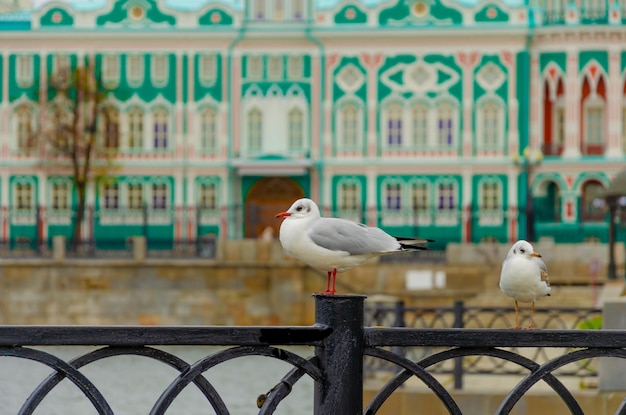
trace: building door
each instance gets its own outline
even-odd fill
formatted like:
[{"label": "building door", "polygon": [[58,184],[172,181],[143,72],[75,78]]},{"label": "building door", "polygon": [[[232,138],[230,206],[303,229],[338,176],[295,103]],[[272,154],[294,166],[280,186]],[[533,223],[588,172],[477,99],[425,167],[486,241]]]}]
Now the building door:
[{"label": "building door", "polygon": [[273,237],[278,237],[278,232],[282,220],[274,218],[277,213],[287,210],[295,200],[304,197],[304,190],[293,180],[286,177],[272,177],[262,179],[252,186],[247,196],[245,204],[245,238],[258,238],[266,228],[270,228],[273,232]]}]

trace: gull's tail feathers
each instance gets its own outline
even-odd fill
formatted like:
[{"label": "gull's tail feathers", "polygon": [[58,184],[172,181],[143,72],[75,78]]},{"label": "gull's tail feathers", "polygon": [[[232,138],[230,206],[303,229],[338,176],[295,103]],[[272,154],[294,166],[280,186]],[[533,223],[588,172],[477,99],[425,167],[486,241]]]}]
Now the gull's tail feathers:
[{"label": "gull's tail feathers", "polygon": [[429,250],[430,248],[425,245],[431,242],[435,242],[434,240],[422,238],[415,238],[395,237],[400,244],[403,249],[410,250]]}]

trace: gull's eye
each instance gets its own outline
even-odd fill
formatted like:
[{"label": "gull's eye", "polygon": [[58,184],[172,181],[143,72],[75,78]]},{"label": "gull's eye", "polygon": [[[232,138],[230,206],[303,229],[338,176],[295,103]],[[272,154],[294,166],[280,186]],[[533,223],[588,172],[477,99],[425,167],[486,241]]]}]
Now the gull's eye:
[{"label": "gull's eye", "polygon": [[301,211],[303,210],[303,206],[301,205],[300,205],[296,207],[296,211],[300,212]]},{"label": "gull's eye", "polygon": [[525,253],[526,252],[525,249],[521,248],[520,251],[521,253]]}]

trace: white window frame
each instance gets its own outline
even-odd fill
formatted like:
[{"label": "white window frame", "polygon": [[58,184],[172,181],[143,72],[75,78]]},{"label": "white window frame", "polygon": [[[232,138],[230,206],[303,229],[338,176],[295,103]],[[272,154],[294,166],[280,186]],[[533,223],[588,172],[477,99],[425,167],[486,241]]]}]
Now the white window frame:
[{"label": "white window frame", "polygon": [[398,149],[402,147],[404,143],[404,137],[406,133],[406,124],[404,121],[404,109],[402,103],[397,101],[392,101],[385,105],[383,113],[383,127],[384,129],[383,146],[390,149]]},{"label": "white window frame", "polygon": [[15,180],[13,183],[13,200],[14,210],[25,212],[26,211],[34,211],[36,207],[35,194],[35,186],[32,180],[28,179],[24,180]]},{"label": "white window frame", "polygon": [[298,80],[303,78],[304,70],[304,61],[303,56],[299,55],[293,55],[288,57],[287,62],[287,77],[292,80]]},{"label": "white window frame", "polygon": [[432,186],[428,180],[419,179],[409,181],[407,188],[408,194],[408,199],[410,202],[410,207],[413,217],[413,222],[421,226],[429,225],[431,221],[430,217],[431,203],[431,191]]},{"label": "white window frame", "polygon": [[130,179],[126,184],[126,209],[131,210],[141,210],[144,208],[145,202],[144,187],[145,189],[144,183],[138,180]]},{"label": "white window frame", "polygon": [[71,202],[72,188],[70,180],[64,179],[56,179],[50,181],[49,185],[50,193],[50,212],[56,212],[67,211],[71,210]]},{"label": "white window frame", "polygon": [[[215,211],[219,210],[219,182],[212,180],[203,180],[198,183],[197,189],[198,193],[198,208],[202,211]],[[208,203],[208,201],[212,201],[212,203]]]},{"label": "white window frame", "polygon": [[[430,108],[428,104],[419,101],[412,104],[410,110],[410,117],[411,121],[410,125],[411,129],[411,146],[417,150],[426,150],[428,147],[428,140],[430,129]],[[421,118],[417,116],[421,114]]]},{"label": "white window frame", "polygon": [[488,98],[479,104],[477,114],[478,140],[477,147],[479,151],[502,151],[504,146],[504,107],[501,101],[494,98]]},{"label": "white window frame", "polygon": [[140,54],[128,54],[126,57],[126,76],[129,86],[136,87],[142,84],[144,80],[144,69],[145,59],[144,55]]},{"label": "white window frame", "polygon": [[170,203],[170,187],[167,181],[162,180],[159,180],[151,182],[150,187],[150,194],[151,192],[150,203],[151,209],[154,211],[164,211],[169,209]]},{"label": "white window frame", "polygon": [[345,219],[352,220],[356,222],[360,222],[363,220],[362,195],[362,187],[360,181],[352,178],[343,178],[338,181],[336,190],[337,192],[337,216]]},{"label": "white window frame", "polygon": [[[583,106],[583,131],[582,144],[584,148],[591,145],[599,145],[605,148],[606,146],[606,124],[607,118],[605,101],[599,96],[592,92],[585,100]],[[601,115],[599,120],[592,120],[590,115],[597,115]],[[594,129],[594,133],[591,133],[591,129]]]},{"label": "white window frame", "polygon": [[104,85],[108,88],[112,88],[116,87],[119,83],[120,77],[120,62],[119,55],[111,54],[102,55],[102,81]]},{"label": "white window frame", "polygon": [[503,186],[501,181],[496,178],[484,178],[479,182],[478,189],[478,196],[479,206],[478,204],[479,225],[484,226],[498,226],[502,225],[504,219],[503,212]]},{"label": "white window frame", "polygon": [[250,9],[251,13],[250,19],[254,21],[263,21],[267,19],[267,5],[265,0],[251,0],[253,4]]},{"label": "white window frame", "polygon": [[458,224],[459,203],[458,184],[455,180],[451,179],[443,178],[435,182],[435,224],[443,226],[450,226]]},{"label": "white window frame", "polygon": [[33,106],[26,103],[22,103],[15,107],[13,115],[14,117],[15,145],[15,149],[19,151],[30,151],[33,147],[32,142],[34,133],[36,130],[36,121],[35,112]]},{"label": "white window frame", "polygon": [[304,142],[304,113],[301,108],[297,107],[292,107],[288,113],[288,149],[291,151],[301,151],[305,147]]},{"label": "white window frame", "polygon": [[246,115],[247,137],[247,150],[252,154],[261,152],[263,148],[263,120],[264,122],[263,111],[259,108],[253,106]]},{"label": "white window frame", "polygon": [[170,139],[171,130],[170,127],[170,115],[166,108],[158,107],[152,111],[152,142],[153,150],[160,151],[164,151],[169,150],[171,144]]},{"label": "white window frame", "polygon": [[[437,121],[434,126],[436,130],[437,143],[436,147],[441,150],[448,150],[455,149],[458,142],[458,112],[457,107],[448,101],[437,103],[436,110],[436,119]],[[451,125],[447,126],[441,126],[445,121],[449,121]],[[448,143],[448,134],[450,137],[450,143]]]},{"label": "white window frame", "polygon": [[208,106],[203,108],[200,112],[199,120],[200,146],[201,151],[208,153],[215,153],[218,149],[218,112],[215,108]]},{"label": "white window frame", "polygon": [[166,85],[169,77],[169,55],[165,54],[155,54],[151,56],[151,78],[153,85],[158,87],[162,87]]},{"label": "white window frame", "polygon": [[[337,111],[336,124],[337,138],[336,142],[338,151],[362,151],[363,109],[359,103],[352,101],[348,101],[338,106]],[[346,111],[350,109],[349,113]]]},{"label": "white window frame", "polygon": [[137,151],[138,150],[143,150],[145,140],[144,136],[145,130],[145,112],[140,106],[134,106],[129,108],[127,116],[128,136],[128,141],[127,146],[129,150]]},{"label": "white window frame", "polygon": [[304,0],[289,0],[291,1],[292,9],[292,19],[297,21],[301,21],[305,19],[306,15],[305,3]]},{"label": "white window frame", "polygon": [[274,55],[267,57],[267,75],[268,79],[279,80],[283,78],[283,57],[278,55]]},{"label": "white window frame", "polygon": [[199,79],[201,84],[205,86],[209,86],[214,85],[217,78],[217,62],[218,60],[215,54],[206,53],[199,55]]},{"label": "white window frame", "polygon": [[24,55],[16,55],[15,66],[16,79],[17,83],[20,88],[27,88],[33,85],[34,79],[34,55],[22,54]]},{"label": "white window frame", "polygon": [[263,57],[258,55],[252,55],[247,57],[246,62],[246,79],[261,79],[263,74]]},{"label": "white window frame", "polygon": [[116,211],[120,209],[120,185],[116,182],[111,182],[107,183],[102,183],[102,192],[101,209],[109,211]]}]

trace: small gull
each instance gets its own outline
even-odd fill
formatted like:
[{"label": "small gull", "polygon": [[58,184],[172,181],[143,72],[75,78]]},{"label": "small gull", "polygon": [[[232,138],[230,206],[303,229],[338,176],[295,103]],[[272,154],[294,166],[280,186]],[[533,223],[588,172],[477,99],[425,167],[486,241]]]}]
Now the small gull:
[{"label": "small gull", "polygon": [[361,264],[370,259],[383,255],[410,250],[423,250],[428,249],[424,244],[433,241],[426,239],[400,238],[391,236],[379,228],[368,226],[344,219],[321,217],[319,208],[312,200],[305,198],[295,201],[287,211],[279,213],[274,217],[284,219],[280,226],[279,239],[285,251],[291,256],[299,259],[314,268],[327,272],[327,285],[325,294],[334,294],[336,273],[348,270]]},{"label": "small gull", "polygon": [[544,262],[540,259],[541,255],[534,251],[533,246],[528,242],[524,240],[519,240],[511,247],[503,264],[500,279],[500,287],[503,293],[515,300],[515,329],[520,329],[518,316],[519,310],[518,302],[532,302],[530,318],[531,324],[528,328],[534,328],[534,319],[535,301],[545,296],[549,296],[551,290],[548,278],[547,268]]}]

